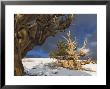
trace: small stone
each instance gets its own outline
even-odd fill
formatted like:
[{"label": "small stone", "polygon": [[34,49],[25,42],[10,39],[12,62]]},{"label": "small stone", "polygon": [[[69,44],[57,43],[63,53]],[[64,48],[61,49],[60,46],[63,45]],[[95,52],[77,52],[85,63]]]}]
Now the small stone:
[{"label": "small stone", "polygon": [[32,69],[36,69],[34,66]]},{"label": "small stone", "polygon": [[39,71],[37,74],[37,76],[40,76],[44,74],[43,71]]},{"label": "small stone", "polygon": [[49,72],[44,72],[46,73],[43,75],[48,76],[50,75]]},{"label": "small stone", "polygon": [[59,72],[57,71],[59,70],[56,69],[52,70],[53,75],[54,74],[57,74]]}]

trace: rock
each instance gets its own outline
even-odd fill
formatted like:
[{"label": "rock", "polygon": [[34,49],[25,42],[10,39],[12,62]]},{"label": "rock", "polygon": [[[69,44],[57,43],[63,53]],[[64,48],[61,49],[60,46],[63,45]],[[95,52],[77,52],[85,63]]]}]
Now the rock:
[{"label": "rock", "polygon": [[44,76],[49,76],[51,74],[49,72],[45,72]]},{"label": "rock", "polygon": [[34,66],[32,69],[36,69]]},{"label": "rock", "polygon": [[59,70],[56,69],[52,70],[53,75],[54,74],[57,74],[59,72],[57,71]]},{"label": "rock", "polygon": [[43,71],[38,71],[37,76],[40,76],[44,74]]},{"label": "rock", "polygon": [[48,67],[50,67],[52,69],[57,68],[57,64],[53,62],[54,63],[48,63]]}]

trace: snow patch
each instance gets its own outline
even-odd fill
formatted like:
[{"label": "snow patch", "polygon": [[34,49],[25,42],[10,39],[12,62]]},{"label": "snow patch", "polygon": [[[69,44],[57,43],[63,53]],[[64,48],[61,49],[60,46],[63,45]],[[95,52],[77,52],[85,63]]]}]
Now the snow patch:
[{"label": "snow patch", "polygon": [[61,67],[56,68],[52,63],[56,61],[55,59],[45,58],[24,58],[22,62],[26,73],[25,77],[26,76],[96,76],[96,70],[97,64],[89,64],[83,65],[83,69],[84,68],[91,70],[93,71],[88,71],[82,70],[84,71],[80,70],[72,70]]}]

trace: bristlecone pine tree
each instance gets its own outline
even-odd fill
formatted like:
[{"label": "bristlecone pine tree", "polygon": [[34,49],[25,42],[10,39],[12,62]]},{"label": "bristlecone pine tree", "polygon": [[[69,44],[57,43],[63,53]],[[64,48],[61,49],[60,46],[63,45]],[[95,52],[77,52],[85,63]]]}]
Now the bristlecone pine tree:
[{"label": "bristlecone pine tree", "polygon": [[87,39],[85,39],[84,43],[82,47],[82,49],[81,47],[78,51],[76,41],[71,38],[70,30],[67,34],[67,37],[64,37],[66,41],[59,41],[57,45],[57,48],[55,50],[51,51],[49,55],[51,59],[52,58],[58,59],[57,60],[57,64],[60,66],[67,68],[79,70],[82,68],[81,64],[80,57],[83,57],[87,55],[88,53],[87,49],[86,48],[87,43]]},{"label": "bristlecone pine tree", "polygon": [[26,53],[30,50],[34,48],[34,47],[38,45],[42,45],[48,37],[52,36],[56,36],[54,35],[59,32],[65,31],[65,29],[69,27],[73,19],[73,15],[71,14],[15,14],[14,17],[14,75],[16,76],[20,76],[24,74],[24,68],[22,62],[22,58],[25,57]]}]

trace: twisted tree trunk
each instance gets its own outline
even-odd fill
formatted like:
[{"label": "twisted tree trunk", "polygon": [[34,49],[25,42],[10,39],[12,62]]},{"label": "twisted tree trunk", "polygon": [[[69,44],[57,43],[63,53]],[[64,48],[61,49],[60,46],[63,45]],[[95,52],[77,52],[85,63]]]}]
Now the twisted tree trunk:
[{"label": "twisted tree trunk", "polygon": [[22,58],[24,57],[27,52],[27,51],[31,50],[34,46],[38,45],[42,45],[49,36],[55,36],[56,33],[60,31],[63,31],[70,26],[71,22],[73,18],[73,15],[67,14],[69,15],[55,14],[44,14],[46,15],[42,14],[43,15],[39,14],[15,14],[14,19],[14,75],[19,76],[23,75],[24,74],[24,70],[22,62]]}]

